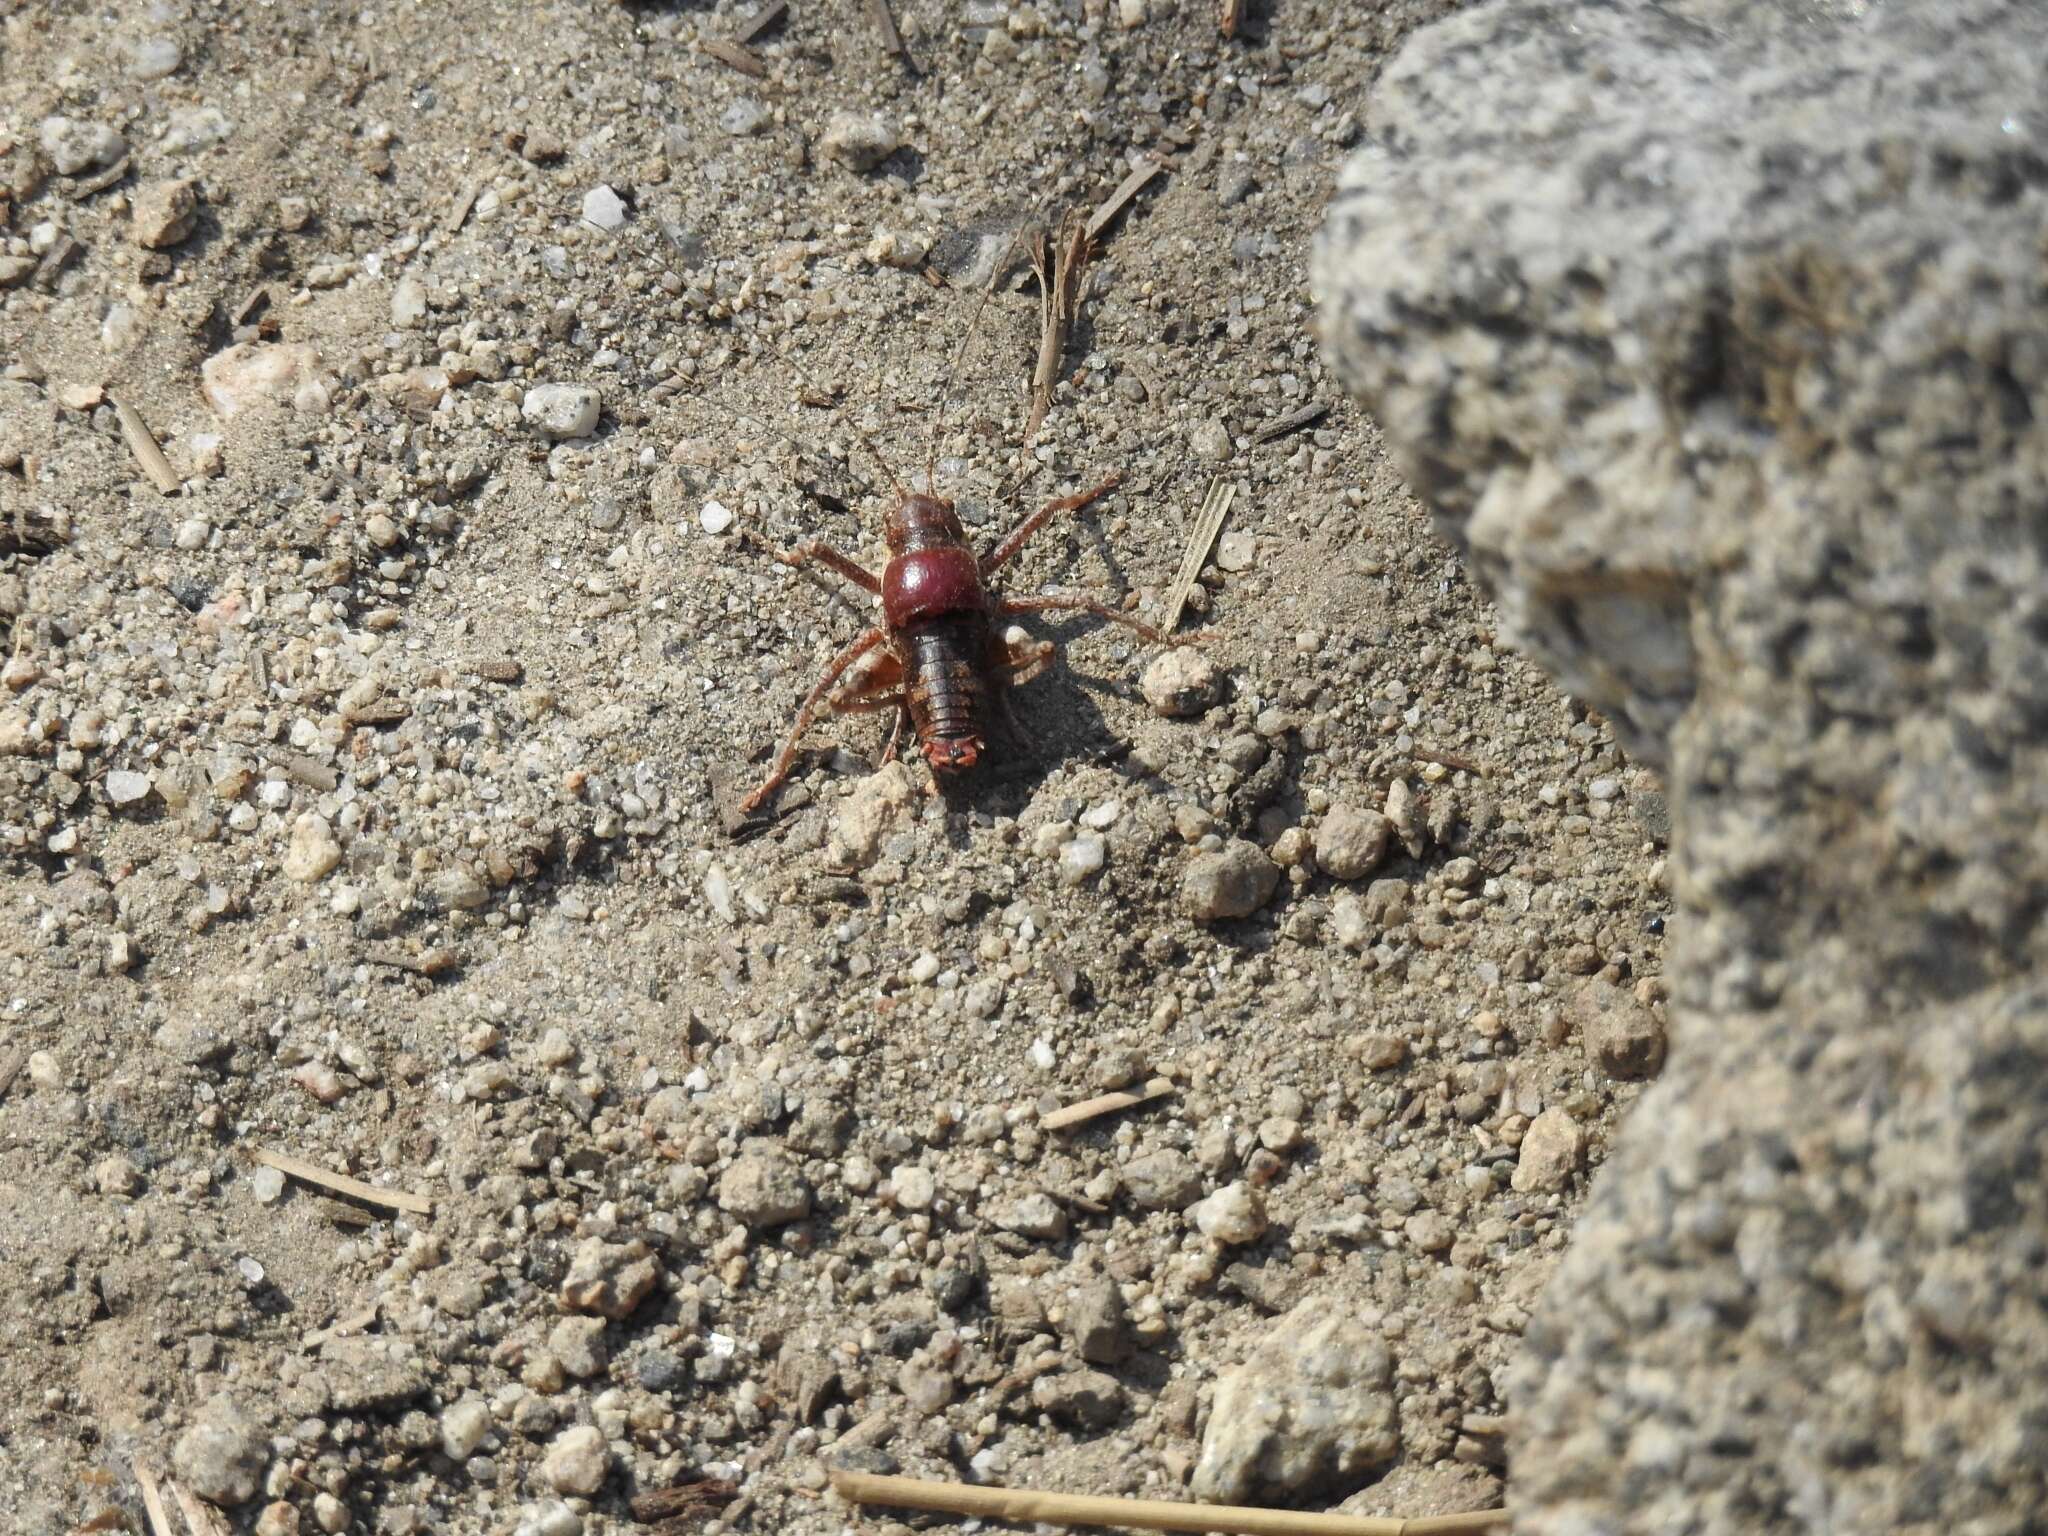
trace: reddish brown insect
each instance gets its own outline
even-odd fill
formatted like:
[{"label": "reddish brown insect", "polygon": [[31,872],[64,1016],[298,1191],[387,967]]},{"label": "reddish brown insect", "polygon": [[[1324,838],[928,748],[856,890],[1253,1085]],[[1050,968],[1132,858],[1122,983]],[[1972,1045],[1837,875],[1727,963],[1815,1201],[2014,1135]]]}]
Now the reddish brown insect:
[{"label": "reddish brown insect", "polygon": [[757,810],[786,779],[802,738],[822,704],[840,713],[896,709],[898,734],[907,719],[925,758],[936,774],[971,770],[983,758],[991,725],[1010,725],[1007,690],[1044,672],[1057,652],[1052,642],[1011,641],[1000,630],[998,620],[1027,613],[1079,610],[1125,626],[1157,644],[1192,644],[1197,637],[1171,637],[1094,599],[1051,594],[1006,600],[988,582],[1054,514],[1082,509],[1113,489],[1121,478],[1113,474],[1089,491],[1046,503],[985,555],[976,556],[951,501],[931,494],[903,493],[884,523],[889,560],[881,579],[820,539],[771,555],[785,565],[821,564],[880,598],[883,618],[835,656],[800,707],[795,725],[765,781],[741,806],[743,813]]}]

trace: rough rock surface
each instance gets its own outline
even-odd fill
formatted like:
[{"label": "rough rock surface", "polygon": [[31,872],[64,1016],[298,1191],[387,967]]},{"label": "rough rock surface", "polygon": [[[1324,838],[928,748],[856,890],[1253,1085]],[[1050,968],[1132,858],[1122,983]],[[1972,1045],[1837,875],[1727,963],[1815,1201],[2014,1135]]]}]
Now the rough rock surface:
[{"label": "rough rock surface", "polygon": [[1400,462],[1530,649],[1669,773],[1675,891],[1671,1057],[1628,1123],[1530,1329],[1511,1395],[1510,1498],[1525,1533],[2008,1527],[2048,1501],[2048,1283],[2043,1276],[2048,1000],[2039,989],[2048,812],[2047,525],[2039,515],[2048,448],[2041,233],[2048,192],[2039,107],[2048,83],[2048,12],[1995,0],[1868,7],[1594,6],[1518,0],[1469,10],[1418,35],[1378,83],[1368,145],[1345,175],[1316,259],[1331,357],[1383,424]]},{"label": "rough rock surface", "polygon": [[1400,1452],[1400,1436],[1392,1387],[1392,1359],[1386,1344],[1362,1322],[1320,1300],[1310,1300],[1284,1318],[1244,1364],[1220,1378],[1192,1487],[1196,1497],[1209,1502],[1250,1503],[1262,1496],[1296,1497],[1331,1491],[1348,1494]]}]

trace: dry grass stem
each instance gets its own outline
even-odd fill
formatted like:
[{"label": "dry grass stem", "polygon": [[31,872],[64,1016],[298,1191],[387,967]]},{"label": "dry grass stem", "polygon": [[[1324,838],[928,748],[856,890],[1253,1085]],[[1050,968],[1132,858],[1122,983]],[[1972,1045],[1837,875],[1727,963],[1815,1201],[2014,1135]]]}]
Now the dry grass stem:
[{"label": "dry grass stem", "polygon": [[1173,1091],[1173,1083],[1168,1077],[1156,1077],[1138,1090],[1106,1093],[1050,1112],[1042,1117],[1041,1124],[1044,1129],[1055,1130],[1071,1127],[1123,1109],[1143,1104],[1168,1095]]},{"label": "dry grass stem", "polygon": [[1091,243],[1099,239],[1104,231],[1143,188],[1166,169],[1162,161],[1150,157],[1130,172],[1111,194],[1088,218],[1085,235]]},{"label": "dry grass stem", "polygon": [[1079,304],[1080,286],[1091,251],[1091,242],[1085,225],[1070,216],[1063,224],[1056,240],[1042,232],[1034,240],[1031,259],[1040,287],[1041,319],[1041,344],[1031,383],[1032,404],[1025,435],[1026,446],[1033,442],[1050,406],[1060,367]]},{"label": "dry grass stem", "polygon": [[1265,423],[1253,432],[1253,442],[1262,444],[1276,440],[1313,424],[1328,414],[1330,407],[1326,402],[1314,402]]},{"label": "dry grass stem", "polygon": [[1235,483],[1219,475],[1210,482],[1202,505],[1197,514],[1181,564],[1169,592],[1161,627],[1170,634],[1176,627],[1195,582],[1199,577],[1218,536],[1234,496]]},{"label": "dry grass stem", "polygon": [[193,1536],[230,1536],[225,1520],[213,1507],[203,1502],[181,1483],[173,1479],[169,1485]]},{"label": "dry grass stem", "polygon": [[382,1189],[346,1175],[333,1173],[301,1158],[259,1147],[252,1152],[254,1160],[307,1183],[371,1203],[419,1215],[431,1214],[431,1201],[425,1197],[398,1190]]},{"label": "dry grass stem", "polygon": [[148,1467],[138,1462],[134,1467],[134,1473],[141,1492],[145,1511],[151,1530],[151,1536],[174,1536],[157,1481]]},{"label": "dry grass stem", "polygon": [[1243,0],[1223,0],[1220,21],[1220,29],[1223,36],[1227,39],[1235,38],[1241,25],[1243,8]]},{"label": "dry grass stem", "polygon": [[1019,1524],[1069,1524],[1202,1533],[1232,1533],[1236,1536],[1461,1536],[1500,1529],[1508,1522],[1507,1510],[1411,1519],[1363,1516],[1040,1492],[838,1471],[831,1473],[833,1490],[849,1502],[992,1518]]}]

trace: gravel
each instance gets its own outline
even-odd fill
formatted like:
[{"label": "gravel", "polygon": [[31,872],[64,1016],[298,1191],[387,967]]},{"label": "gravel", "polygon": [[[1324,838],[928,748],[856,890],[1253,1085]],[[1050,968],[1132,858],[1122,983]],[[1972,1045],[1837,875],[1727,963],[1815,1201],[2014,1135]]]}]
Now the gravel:
[{"label": "gravel", "polygon": [[133,202],[133,237],[137,245],[150,250],[166,249],[185,241],[196,228],[200,204],[196,184],[187,178],[148,184],[136,191]]},{"label": "gravel", "polygon": [[542,1476],[555,1491],[562,1494],[588,1496],[596,1493],[611,1471],[611,1453],[602,1432],[594,1426],[580,1425],[564,1431],[549,1446],[542,1464]]},{"label": "gravel", "polygon": [[[47,170],[35,113],[0,154],[0,258],[29,264],[0,314],[37,345],[0,373],[0,523],[61,539],[0,569],[13,649],[0,679],[0,875],[21,935],[8,1028],[32,1057],[0,1100],[0,1183],[40,1197],[0,1208],[0,1385],[49,1445],[8,1486],[24,1529],[78,1529],[100,1510],[74,1476],[111,1423],[157,1465],[225,1381],[261,1430],[271,1469],[235,1519],[361,1530],[624,1529],[632,1496],[706,1476],[742,1483],[752,1524],[824,1536],[817,1477],[832,1460],[1029,1485],[1184,1490],[1216,1381],[1300,1295],[1382,1318],[1415,1395],[1414,1469],[1448,1465],[1460,1414],[1493,1415],[1519,1297],[1555,1255],[1587,1180],[1530,1196],[1508,1187],[1529,1120],[1568,1102],[1595,1164],[1630,1085],[1587,1072],[1565,960],[1657,1012],[1662,894],[1632,814],[1653,782],[1507,650],[1479,671],[1498,624],[1324,374],[1300,297],[1304,245],[1397,9],[1368,34],[1326,0],[1291,8],[1259,70],[1188,6],[1090,23],[1083,6],[913,18],[917,77],[855,49],[833,65],[786,28],[755,40],[769,83],[698,53],[716,18],[688,7],[594,6],[568,30],[455,0],[407,19],[404,70],[370,67],[390,19],[245,7],[177,38],[182,62],[159,84],[127,78],[125,42],[80,11],[20,39],[24,79],[113,48],[116,86],[65,85],[63,111],[127,140],[131,177],[91,193]],[[927,461],[982,548],[1030,509],[1123,473],[1118,494],[1051,522],[997,576],[1004,593],[1083,592],[1156,623],[1212,465],[1186,451],[1202,423],[1227,434],[1234,514],[1168,649],[1085,615],[1020,616],[1061,651],[972,776],[936,791],[918,753],[882,765],[889,713],[820,714],[770,815],[734,824],[819,673],[872,617],[871,594],[762,555],[816,537],[879,570],[882,510]],[[1094,206],[1160,134],[1190,139],[1101,239],[1051,410],[1023,448],[1037,316],[1006,208]],[[1347,885],[1314,847],[1335,806],[1372,807],[1400,779],[1426,842]],[[425,1219],[248,1164],[258,1144],[434,1205]],[[892,120],[902,144],[861,172],[820,147],[834,113]],[[137,198],[183,180],[199,194],[186,239],[138,247]],[[96,388],[139,410],[183,483],[156,497]],[[1062,1131],[1047,1111],[1158,1076],[1173,1092]],[[479,36],[541,89],[504,93],[463,66]],[[554,1447],[585,1426],[596,1492],[557,1486]],[[1218,168],[1242,158],[1257,188],[1219,213]],[[1328,416],[1268,442],[1259,425],[1321,401]],[[582,217],[600,187],[627,212],[608,230]],[[1433,748],[1501,767],[1484,778],[1419,755]],[[118,1154],[139,1180],[127,1193],[95,1174]]]}]

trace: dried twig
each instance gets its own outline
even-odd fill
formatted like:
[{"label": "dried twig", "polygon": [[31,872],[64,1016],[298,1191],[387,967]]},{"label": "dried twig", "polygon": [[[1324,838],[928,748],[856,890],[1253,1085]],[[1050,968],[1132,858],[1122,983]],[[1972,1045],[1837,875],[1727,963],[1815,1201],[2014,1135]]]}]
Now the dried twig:
[{"label": "dried twig", "polygon": [[1484,765],[1466,756],[1445,750],[1418,745],[1412,748],[1410,755],[1416,760],[1470,772],[1481,777],[1490,777],[1489,771]]},{"label": "dried twig", "polygon": [[367,1202],[415,1214],[425,1215],[431,1213],[431,1201],[426,1197],[399,1190],[383,1189],[346,1175],[336,1174],[303,1159],[287,1154],[260,1148],[252,1151],[254,1160],[308,1183]]},{"label": "dried twig", "polygon": [[455,953],[446,949],[429,949],[416,956],[392,949],[379,947],[365,950],[362,957],[366,963],[401,970],[427,978],[435,977],[453,968],[456,963]]},{"label": "dried twig", "polygon": [[732,1482],[720,1479],[700,1478],[660,1489],[653,1489],[633,1496],[629,1507],[636,1523],[660,1526],[663,1530],[682,1530],[715,1513],[737,1497],[739,1490]]},{"label": "dried twig", "polygon": [[1027,445],[1033,441],[1051,404],[1052,393],[1078,307],[1081,281],[1092,247],[1085,224],[1070,216],[1063,224],[1055,246],[1053,238],[1041,231],[1034,240],[1030,258],[1040,286],[1041,344],[1031,383],[1032,404],[1025,435]]},{"label": "dried twig", "polygon": [[1242,20],[1243,0],[1223,0],[1220,21],[1220,29],[1223,36],[1227,39],[1235,38]]},{"label": "dried twig", "polygon": [[866,7],[873,23],[881,35],[884,51],[900,58],[910,67],[915,68],[894,18],[887,0],[866,0]]},{"label": "dried twig", "polygon": [[65,265],[83,248],[78,241],[68,235],[60,235],[55,243],[45,254],[30,277],[31,285],[47,289],[53,284]]},{"label": "dried twig", "polygon": [[72,183],[68,195],[72,201],[80,201],[112,186],[128,175],[132,168],[132,158],[124,155],[112,165],[91,176],[82,178]]},{"label": "dried twig", "polygon": [[1191,531],[1181,564],[1168,594],[1163,622],[1163,629],[1170,634],[1177,625],[1188,598],[1217,538],[1234,496],[1235,483],[1220,475],[1211,481]]},{"label": "dried twig", "polygon": [[1262,444],[1276,440],[1315,423],[1328,414],[1330,407],[1327,402],[1315,402],[1269,421],[1258,428],[1252,434],[1254,442]]},{"label": "dried twig", "polygon": [[743,45],[726,39],[711,38],[701,40],[699,44],[700,51],[741,73],[756,79],[767,79],[769,72],[764,62]]},{"label": "dried twig", "polygon": [[124,439],[136,461],[161,494],[168,496],[177,492],[181,482],[140,413],[125,401],[116,398],[113,402]]},{"label": "dried twig", "polygon": [[1170,1094],[1173,1090],[1173,1082],[1164,1076],[1153,1078],[1140,1090],[1111,1092],[1069,1105],[1044,1115],[1041,1120],[1042,1129],[1053,1130],[1068,1128],[1123,1109],[1147,1103]]},{"label": "dried twig", "polygon": [[458,194],[443,224],[444,232],[451,235],[459,232],[489,180],[488,174],[472,179]]},{"label": "dried twig", "polygon": [[743,46],[750,45],[764,32],[785,18],[788,10],[787,0],[771,0],[743,24],[734,35],[733,42]]},{"label": "dried twig", "polygon": [[1238,1533],[1242,1536],[1459,1536],[1501,1529],[1509,1520],[1505,1509],[1413,1519],[1361,1516],[1038,1492],[840,1471],[833,1471],[830,1476],[834,1491],[851,1502],[994,1518],[1017,1524],[1074,1524],[1204,1533]]},{"label": "dried twig", "polygon": [[146,1465],[137,1462],[133,1469],[143,1500],[145,1511],[153,1536],[174,1536],[160,1489],[153,1474]]},{"label": "dried twig", "polygon": [[1085,234],[1090,242],[1096,241],[1136,195],[1165,169],[1163,161],[1148,156],[1145,161],[1131,171],[1110,195],[1088,218]]}]

